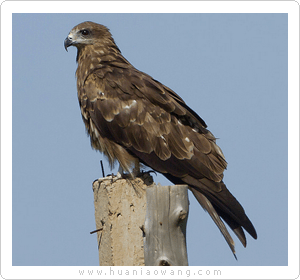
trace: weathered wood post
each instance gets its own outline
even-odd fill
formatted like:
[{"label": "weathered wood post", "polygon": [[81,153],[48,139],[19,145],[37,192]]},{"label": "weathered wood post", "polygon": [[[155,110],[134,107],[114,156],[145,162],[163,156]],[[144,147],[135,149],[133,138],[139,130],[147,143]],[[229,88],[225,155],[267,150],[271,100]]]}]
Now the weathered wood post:
[{"label": "weathered wood post", "polygon": [[104,178],[96,180],[93,184],[96,226],[99,257],[99,262],[101,266],[131,266],[154,265],[188,265],[187,259],[185,235],[188,210],[187,186],[161,186],[153,183],[153,179],[148,173],[144,173],[142,176],[135,179],[128,179],[108,180]]},{"label": "weathered wood post", "polygon": [[145,173],[142,177],[134,180],[126,179],[120,179],[113,181],[116,177],[112,180],[100,179],[93,183],[95,214],[99,257],[99,262],[101,266],[139,266],[144,265],[143,233],[140,227],[144,224],[144,220],[146,209],[146,187],[153,183],[153,179],[149,174]]},{"label": "weathered wood post", "polygon": [[161,265],[174,266],[188,266],[186,243],[186,226],[187,222],[189,205],[187,185],[163,186],[159,184],[151,187],[146,190],[147,196],[147,206],[145,224],[144,228],[145,236],[144,253],[145,251],[145,265],[150,266],[157,266]]}]

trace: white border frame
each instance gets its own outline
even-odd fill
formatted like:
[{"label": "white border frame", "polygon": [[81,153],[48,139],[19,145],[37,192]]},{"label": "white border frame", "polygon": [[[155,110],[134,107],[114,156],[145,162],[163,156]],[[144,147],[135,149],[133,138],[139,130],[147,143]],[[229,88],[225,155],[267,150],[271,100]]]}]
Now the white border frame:
[{"label": "white border frame", "polygon": [[[170,279],[266,279],[295,279],[299,274],[299,7],[297,2],[289,1],[148,1],[141,2],[137,1],[76,1],[69,2],[65,1],[6,1],[1,4],[1,276],[7,279],[95,279],[103,278],[118,279],[151,279],[155,278]],[[22,266],[12,266],[12,132],[12,13],[57,13],[58,9],[62,13],[91,13],[91,6],[102,13],[201,13],[288,13],[288,87],[289,91],[288,96],[288,158],[289,170],[288,175],[289,189],[288,198],[289,202],[288,245],[288,266],[277,267],[271,266],[247,267],[202,267],[184,267],[180,268],[164,267],[166,274],[162,276],[160,267],[70,267],[32,266],[28,267]],[[222,276],[214,276],[214,270],[222,270]],[[118,275],[118,270],[123,270],[123,276]],[[182,270],[182,275],[178,275],[178,270]],[[136,276],[132,273],[136,269]],[[102,275],[98,275],[101,269]],[[111,271],[115,271],[113,276]],[[174,275],[170,274],[173,270]]]}]

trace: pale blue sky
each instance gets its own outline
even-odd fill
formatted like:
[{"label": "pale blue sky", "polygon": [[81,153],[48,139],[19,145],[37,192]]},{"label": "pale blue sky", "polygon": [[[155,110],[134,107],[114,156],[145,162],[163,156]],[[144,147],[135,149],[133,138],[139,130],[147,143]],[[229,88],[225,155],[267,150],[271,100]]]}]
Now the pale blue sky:
[{"label": "pale blue sky", "polygon": [[[188,259],[190,265],[283,266],[288,265],[288,222],[287,218],[288,170],[288,67],[288,14],[100,14],[13,14],[13,116],[13,206],[12,210],[13,226],[13,265],[98,265],[98,257],[96,235],[89,234],[95,227],[92,182],[101,176],[99,161],[104,158],[100,153],[92,150],[82,122],[77,98],[75,77],[76,63],[76,48],[69,48],[68,54],[62,44],[71,29],[79,23],[88,20],[103,24],[109,27],[117,44],[126,58],[138,69],[149,74],[177,92],[207,123],[208,127],[217,138],[228,163],[224,179],[228,188],[240,202],[257,230],[258,239],[254,240],[247,234],[248,245],[245,250],[234,235],[238,260],[234,259],[226,242],[213,222],[189,192],[190,206],[187,233]],[[154,177],[155,182],[167,185],[168,181],[161,175]],[[109,173],[108,162],[104,160],[106,173]]]}]

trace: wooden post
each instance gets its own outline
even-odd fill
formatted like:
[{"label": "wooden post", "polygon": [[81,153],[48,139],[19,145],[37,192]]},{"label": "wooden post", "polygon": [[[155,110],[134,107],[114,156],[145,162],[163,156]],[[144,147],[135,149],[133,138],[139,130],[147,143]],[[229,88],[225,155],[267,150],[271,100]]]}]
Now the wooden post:
[{"label": "wooden post", "polygon": [[169,266],[188,266],[186,244],[186,226],[188,215],[188,210],[189,206],[187,186],[185,185],[165,186],[161,186],[158,184],[147,189],[147,207],[144,231],[145,233],[144,249],[145,253],[145,265],[150,266],[166,265]]},{"label": "wooden post", "polygon": [[143,234],[142,227],[144,223],[146,208],[146,193],[145,189],[153,183],[153,179],[148,173],[144,173],[142,177],[133,180],[129,179],[119,179],[113,182],[116,178],[114,176],[112,180],[104,178],[97,180],[93,183],[95,214],[99,257],[99,262],[101,266],[140,266],[144,265],[144,255]]},{"label": "wooden post", "polygon": [[158,186],[153,183],[153,179],[148,173],[144,173],[142,177],[139,177],[133,180],[129,179],[119,179],[114,182],[115,176],[111,181],[105,178],[97,180],[93,183],[95,214],[97,233],[97,237],[99,256],[99,262],[101,266],[131,266],[154,265],[188,265],[187,258],[185,236],[188,209],[187,186]]}]

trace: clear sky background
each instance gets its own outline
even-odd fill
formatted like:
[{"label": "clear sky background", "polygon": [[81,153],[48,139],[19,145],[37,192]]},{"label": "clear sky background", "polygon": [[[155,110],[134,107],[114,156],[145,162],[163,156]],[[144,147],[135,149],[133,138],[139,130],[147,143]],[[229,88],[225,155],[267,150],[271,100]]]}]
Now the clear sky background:
[{"label": "clear sky background", "polygon": [[[233,256],[223,237],[209,216],[189,192],[190,206],[187,231],[188,260],[190,265],[259,266],[286,266],[288,262],[288,51],[288,14],[97,14],[14,14],[12,23],[13,29],[13,162],[12,215],[13,221],[12,265],[75,266],[79,265],[98,266],[98,258],[96,234],[89,235],[95,228],[92,182],[102,176],[99,161],[104,160],[106,174],[110,172],[106,161],[100,153],[92,150],[82,121],[77,98],[75,74],[76,67],[76,48],[69,48],[68,54],[64,48],[63,43],[70,30],[79,23],[88,20],[103,24],[109,27],[117,44],[126,58],[138,69],[149,74],[178,93],[206,122],[210,131],[218,138],[217,142],[224,152],[228,165],[224,179],[226,185],[243,206],[258,232],[258,239],[254,240],[246,233],[248,244],[246,250],[234,235],[238,261]],[[170,184],[162,175],[154,176],[155,183]]]}]

